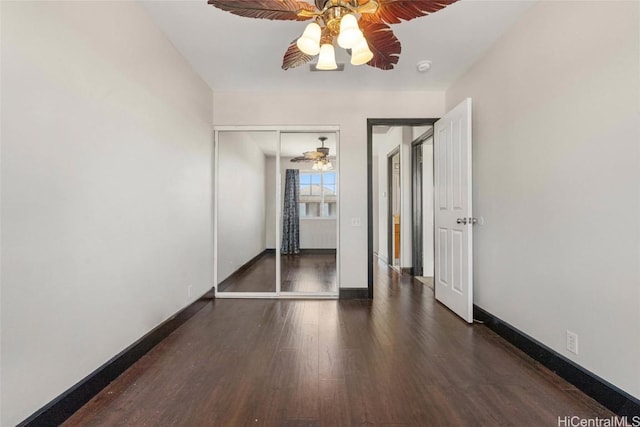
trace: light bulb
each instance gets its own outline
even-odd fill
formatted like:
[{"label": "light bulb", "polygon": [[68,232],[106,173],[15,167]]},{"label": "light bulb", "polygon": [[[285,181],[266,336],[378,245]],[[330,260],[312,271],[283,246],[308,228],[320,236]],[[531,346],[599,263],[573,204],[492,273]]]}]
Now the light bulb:
[{"label": "light bulb", "polygon": [[335,58],[335,52],[334,47],[330,44],[323,44],[320,49],[320,53],[316,68],[320,70],[334,70],[338,68]]},{"label": "light bulb", "polygon": [[345,49],[349,49],[353,47],[363,38],[363,32],[359,29],[356,17],[352,14],[347,14],[342,17],[340,24],[340,32],[338,38],[338,45]]},{"label": "light bulb", "polygon": [[316,55],[320,52],[320,48],[321,28],[317,23],[314,22],[307,25],[303,34],[296,42],[297,47],[304,53],[308,55]]},{"label": "light bulb", "polygon": [[362,65],[367,63],[373,58],[373,54],[369,48],[368,44],[364,36],[357,45],[353,47],[351,57],[351,65]]}]

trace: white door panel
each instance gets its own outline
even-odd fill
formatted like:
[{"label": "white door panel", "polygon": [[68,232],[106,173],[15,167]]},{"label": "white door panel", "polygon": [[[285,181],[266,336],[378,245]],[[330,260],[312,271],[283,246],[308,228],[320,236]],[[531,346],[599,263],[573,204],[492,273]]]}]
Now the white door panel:
[{"label": "white door panel", "polygon": [[472,219],[471,146],[472,142],[471,125],[471,99],[468,98],[436,122],[434,134],[435,199],[438,203],[435,212],[435,227],[437,234],[435,256],[435,294],[437,299],[469,323],[473,322]]}]

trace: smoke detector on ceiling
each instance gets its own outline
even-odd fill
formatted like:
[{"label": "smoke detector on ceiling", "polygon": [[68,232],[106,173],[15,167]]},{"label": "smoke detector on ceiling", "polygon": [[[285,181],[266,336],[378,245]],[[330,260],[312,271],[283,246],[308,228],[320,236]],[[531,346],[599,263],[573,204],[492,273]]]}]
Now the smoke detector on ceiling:
[{"label": "smoke detector on ceiling", "polygon": [[432,65],[432,61],[428,60],[422,60],[417,63],[417,70],[422,73],[425,73],[429,71]]}]

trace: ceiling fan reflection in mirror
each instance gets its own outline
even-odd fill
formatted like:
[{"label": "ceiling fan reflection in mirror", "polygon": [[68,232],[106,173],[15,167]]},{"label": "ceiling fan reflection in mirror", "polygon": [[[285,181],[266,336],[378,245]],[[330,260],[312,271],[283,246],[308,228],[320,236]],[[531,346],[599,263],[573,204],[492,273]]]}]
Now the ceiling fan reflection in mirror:
[{"label": "ceiling fan reflection in mirror", "polygon": [[218,8],[240,16],[273,20],[293,20],[298,21],[313,20],[306,28],[301,36],[292,42],[284,55],[282,68],[286,70],[308,63],[314,56],[319,55],[316,68],[320,70],[335,70],[338,66],[335,59],[335,44],[347,50],[351,57],[351,65],[367,65],[384,70],[391,70],[398,62],[401,51],[401,45],[389,25],[396,24],[436,12],[458,0],[315,0],[313,4],[303,0],[208,0],[208,3]]},{"label": "ceiling fan reflection in mirror", "polygon": [[322,147],[317,147],[315,151],[310,151],[304,152],[302,156],[295,157],[290,160],[292,162],[313,162],[312,170],[324,171],[334,169],[329,155],[330,149],[324,146],[325,142],[328,138],[324,136],[318,138],[321,142]]}]

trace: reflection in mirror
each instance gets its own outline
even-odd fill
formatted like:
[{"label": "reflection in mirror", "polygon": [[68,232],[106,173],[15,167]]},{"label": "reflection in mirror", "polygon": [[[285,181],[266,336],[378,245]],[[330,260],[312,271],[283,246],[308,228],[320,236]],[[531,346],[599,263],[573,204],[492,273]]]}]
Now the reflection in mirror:
[{"label": "reflection in mirror", "polygon": [[280,163],[282,216],[281,237],[281,292],[336,292],[337,204],[338,181],[337,170],[337,134],[330,133],[281,133],[281,159]]},{"label": "reflection in mirror", "polygon": [[277,153],[277,132],[237,131],[219,131],[217,141],[217,270],[218,292],[276,292],[276,248],[274,239],[276,196],[275,187],[269,187],[268,183],[275,182],[275,157]]}]

